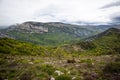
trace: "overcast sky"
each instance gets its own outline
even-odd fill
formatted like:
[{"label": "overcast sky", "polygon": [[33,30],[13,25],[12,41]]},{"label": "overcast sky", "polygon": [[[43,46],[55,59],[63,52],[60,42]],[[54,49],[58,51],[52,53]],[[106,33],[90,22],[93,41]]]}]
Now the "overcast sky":
[{"label": "overcast sky", "polygon": [[0,26],[5,25],[9,25],[17,23],[20,23],[28,21],[48,22],[58,22],[73,23],[84,24],[82,23],[93,24],[99,24],[116,23],[120,23],[120,0],[0,0]]}]

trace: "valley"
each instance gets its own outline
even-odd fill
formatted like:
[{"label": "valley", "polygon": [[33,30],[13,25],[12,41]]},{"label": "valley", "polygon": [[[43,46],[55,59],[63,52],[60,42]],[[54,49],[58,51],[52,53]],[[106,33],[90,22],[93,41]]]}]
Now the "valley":
[{"label": "valley", "polygon": [[[93,33],[90,34],[88,28],[80,28],[80,33],[78,28],[77,36],[75,31],[74,30],[76,27],[67,28],[69,27],[61,28],[63,24],[59,23],[49,23],[49,25],[54,25],[54,28],[50,28],[50,30],[46,30],[46,26],[45,28],[41,28],[35,27],[35,29],[33,29],[34,27],[30,25],[29,26],[23,25],[15,26],[4,29],[1,29],[0,38],[0,80],[53,80],[119,80],[120,78],[120,29],[116,28],[106,28],[96,33],[92,36]],[[39,23],[30,23],[29,21],[30,24],[35,25],[42,25]],[[86,35],[87,29],[90,35],[87,38],[88,34]],[[84,34],[84,38],[82,37]],[[85,34],[84,32],[85,29]]]},{"label": "valley", "polygon": [[96,34],[100,33],[109,28],[109,26],[105,27],[95,26],[84,26],[83,24],[83,26],[68,24],[57,22],[42,23],[40,22],[25,22],[21,24],[18,24],[12,25],[7,28],[3,29],[0,29],[0,32],[6,35],[8,35],[8,36],[18,40],[26,41],[27,42],[31,42],[35,44],[49,46],[47,45],[56,46],[62,44],[64,44],[70,42],[74,40],[78,40],[89,37],[90,36],[96,35]]}]

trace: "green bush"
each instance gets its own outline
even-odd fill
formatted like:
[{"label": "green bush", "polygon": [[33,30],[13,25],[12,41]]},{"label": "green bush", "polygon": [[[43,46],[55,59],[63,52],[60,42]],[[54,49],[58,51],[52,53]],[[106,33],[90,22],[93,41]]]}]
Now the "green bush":
[{"label": "green bush", "polygon": [[47,73],[49,75],[53,75],[53,74],[55,70],[56,69],[52,66],[47,64],[41,66],[37,66],[37,70],[38,69],[43,72]]},{"label": "green bush", "polygon": [[82,49],[87,49],[87,50],[96,48],[95,44],[93,42],[89,42],[85,41],[87,42],[78,42],[77,45],[80,45]]},{"label": "green bush", "polygon": [[95,61],[91,59],[82,59],[84,60],[80,60],[80,63],[91,63]]},{"label": "green bush", "polygon": [[120,62],[112,62],[108,64],[107,64],[103,70],[104,73],[120,73]]},{"label": "green bush", "polygon": [[24,73],[20,76],[20,80],[32,80],[32,73],[30,72],[26,72]]},{"label": "green bush", "polygon": [[69,59],[68,58],[67,63],[76,63],[75,59]]},{"label": "green bush", "polygon": [[7,60],[6,60],[2,58],[0,58],[0,65],[2,65],[7,63]]},{"label": "green bush", "polygon": [[57,80],[71,80],[71,76],[67,75],[59,75],[61,76],[57,76],[56,79]]}]

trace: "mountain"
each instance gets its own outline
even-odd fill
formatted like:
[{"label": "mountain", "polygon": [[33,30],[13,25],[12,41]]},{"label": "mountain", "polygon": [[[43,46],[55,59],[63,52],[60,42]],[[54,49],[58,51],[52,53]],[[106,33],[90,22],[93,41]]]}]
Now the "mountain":
[{"label": "mountain", "polygon": [[102,33],[98,34],[97,37],[98,38],[100,38],[104,36],[107,36],[116,34],[116,35],[120,34],[120,29],[115,28],[111,28],[107,30]]},{"label": "mountain", "polygon": [[109,28],[109,29],[99,34],[86,38],[87,41],[97,39],[105,36],[109,36],[113,34],[117,34],[115,35],[120,34],[120,29],[118,28]]},{"label": "mountain", "polygon": [[21,24],[18,24],[12,25],[7,28],[3,29],[0,29],[0,32],[16,39],[24,41],[31,42],[36,44],[45,45],[57,45],[63,43],[70,42],[68,41],[74,40],[80,38],[80,39],[88,37],[99,33],[109,28],[107,27],[85,26],[74,25],[68,24],[57,22],[42,23],[40,22],[25,22]]},{"label": "mountain", "polygon": [[104,54],[112,54],[119,53],[120,55],[120,29],[116,28],[111,28],[99,34],[89,38],[85,41],[90,42],[92,42],[95,46],[96,48],[94,50],[95,52],[93,53]]},{"label": "mountain", "polygon": [[106,55],[111,54],[120,54],[120,29],[116,28],[110,28],[105,31],[96,35],[97,36],[89,37],[93,39],[89,40],[86,40],[74,41],[70,44],[66,44],[61,46],[58,46],[52,50],[56,51],[58,53],[60,53],[56,55],[58,55],[62,54],[63,55],[64,53],[76,55],[77,54],[89,55],[87,54],[94,55],[104,55],[108,54]]},{"label": "mountain", "polygon": [[111,24],[110,28],[111,27],[120,29],[120,24]]},{"label": "mountain", "polygon": [[7,35],[3,34],[0,32],[0,38],[2,38],[9,37]]}]

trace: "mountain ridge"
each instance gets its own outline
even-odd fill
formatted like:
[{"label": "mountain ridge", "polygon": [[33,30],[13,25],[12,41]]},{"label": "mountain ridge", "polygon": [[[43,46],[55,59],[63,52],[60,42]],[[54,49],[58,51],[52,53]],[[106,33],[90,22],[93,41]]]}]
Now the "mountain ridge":
[{"label": "mountain ridge", "polygon": [[36,44],[45,45],[54,45],[61,44],[65,42],[65,43],[71,41],[71,40],[75,40],[79,38],[80,39],[94,35],[99,33],[107,29],[108,28],[104,28],[96,27],[96,29],[93,25],[93,27],[87,26],[83,26],[75,25],[67,24],[59,22],[52,22],[46,23],[36,22],[28,21],[30,22],[25,22],[21,24],[17,24],[9,26],[9,27],[4,29],[0,29],[0,32],[3,34],[5,34],[16,39],[24,41],[31,42]]},{"label": "mountain ridge", "polygon": [[120,29],[118,28],[113,27],[111,28],[110,28],[107,30],[101,33],[94,36],[89,37],[84,40],[88,41],[92,41],[92,40],[100,38],[104,36],[108,36],[112,34],[120,34]]}]

